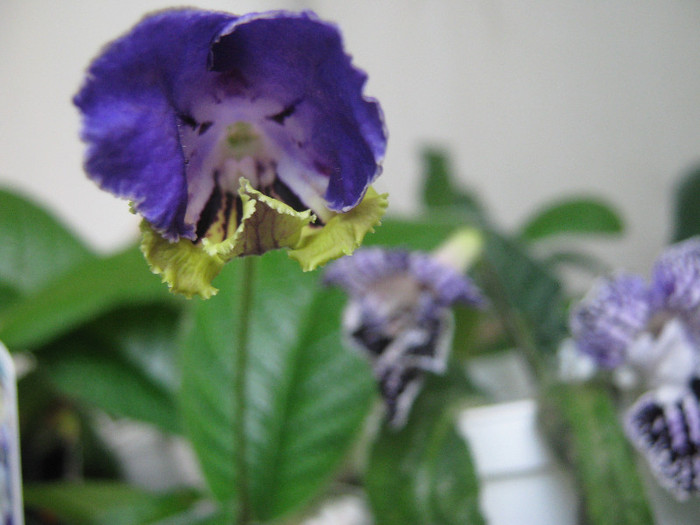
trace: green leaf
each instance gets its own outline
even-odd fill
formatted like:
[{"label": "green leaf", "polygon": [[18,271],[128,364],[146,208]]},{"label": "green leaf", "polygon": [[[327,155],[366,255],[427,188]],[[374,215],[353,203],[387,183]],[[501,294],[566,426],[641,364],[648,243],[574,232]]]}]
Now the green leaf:
[{"label": "green leaf", "polygon": [[180,303],[158,302],[158,303],[129,306],[110,311],[85,327],[85,330],[105,340],[126,362],[135,367],[161,389],[173,394],[179,390],[180,382],[178,337],[183,319],[183,310]]},{"label": "green leaf", "polygon": [[92,482],[81,483],[62,483],[26,485],[24,489],[24,501],[26,507],[40,509],[42,514],[56,518],[61,522],[76,525],[138,525],[155,522],[187,511],[200,498],[196,490],[182,489],[162,494],[154,493],[116,482]]},{"label": "green leaf", "polygon": [[594,525],[652,525],[654,521],[637,468],[634,455],[620,426],[618,412],[608,392],[596,385],[557,384],[546,390],[541,398],[541,418],[547,433],[576,468],[574,472],[585,495],[583,507],[585,522]]},{"label": "green leaf", "polygon": [[417,219],[388,218],[383,220],[381,226],[376,229],[375,233],[367,236],[364,245],[379,245],[397,247],[414,250],[430,251],[438,246],[452,233],[463,225],[463,221],[452,217],[434,217],[430,216]]},{"label": "green leaf", "polygon": [[181,427],[176,404],[176,396],[179,389],[179,369],[176,361],[178,350],[176,341],[182,313],[172,305],[154,304],[116,309],[49,344],[36,349],[37,366],[60,392],[73,398],[84,405],[100,408],[114,416],[125,417],[157,425],[166,432],[179,432]]},{"label": "green leaf", "polygon": [[413,524],[468,525],[485,523],[479,508],[479,486],[470,452],[466,442],[456,431],[452,403],[469,390],[462,375],[452,368],[449,377],[429,377],[413,408],[407,425],[399,431],[383,426],[371,450],[365,483],[369,499],[376,522],[382,525],[409,525]]},{"label": "green leaf", "polygon": [[89,260],[74,267],[2,313],[0,320],[0,338],[11,351],[34,347],[66,333],[77,326],[93,319],[115,307],[128,304],[141,304],[160,300],[174,301],[156,276],[150,273],[138,249],[134,247],[110,257]]},{"label": "green leaf", "polygon": [[2,315],[2,312],[8,308],[16,301],[21,297],[21,293],[15,288],[5,283],[0,283],[0,315]]},{"label": "green leaf", "polygon": [[675,190],[674,199],[673,242],[677,242],[700,234],[700,166],[697,166],[681,179]]},{"label": "green leaf", "polygon": [[613,234],[622,232],[623,224],[619,215],[611,205],[597,198],[575,197],[553,203],[540,210],[527,220],[521,230],[520,236],[525,240],[532,241],[555,235],[576,233],[593,234]]},{"label": "green leaf", "polygon": [[175,433],[180,432],[180,420],[176,404],[175,392],[170,392],[154,381],[141,369],[128,361],[109,342],[99,338],[89,338],[84,336],[70,338],[53,345],[50,350],[45,349],[41,355],[40,366],[46,370],[53,384],[62,392],[87,404],[99,407],[114,416],[129,418],[153,424],[168,432]]},{"label": "green leaf", "polygon": [[82,243],[54,217],[32,202],[20,196],[7,191],[0,190],[0,285],[11,287],[24,294],[37,290],[54,277],[63,273],[77,264],[94,257]]},{"label": "green leaf", "polygon": [[551,253],[543,260],[543,264],[548,267],[556,270],[562,266],[569,266],[583,270],[594,276],[609,273],[611,270],[610,266],[596,256],[578,251],[561,250]]},{"label": "green leaf", "polygon": [[473,193],[462,190],[453,183],[453,177],[447,154],[439,150],[428,148],[423,153],[424,174],[423,179],[423,202],[430,211],[448,211],[458,214],[462,219],[466,219],[470,222],[483,223],[485,219],[485,212],[481,204]]},{"label": "green leaf", "polygon": [[520,244],[494,232],[488,232],[485,254],[478,272],[481,278],[482,287],[517,344],[524,350],[533,353],[545,352],[551,355],[557,348],[559,343],[567,333],[566,322],[566,303],[560,283],[543,265],[534,260]]},{"label": "green leaf", "polygon": [[[302,272],[283,252],[270,252],[260,259],[254,285],[255,294],[252,305],[246,391],[247,407],[245,418],[248,487],[253,518],[264,521],[275,518],[296,508],[311,497],[332,473],[348,450],[369,408],[374,386],[367,364],[359,356],[341,347],[339,312],[345,298],[335,291],[317,291],[317,275]],[[240,416],[236,413],[235,388],[236,339],[232,333],[240,313],[240,271],[244,261],[234,260],[226,266],[215,282],[222,292],[207,301],[196,303],[192,329],[184,344],[182,390],[182,405],[187,429],[212,492],[225,504],[240,497],[237,487],[240,474],[236,469],[235,427]]]}]

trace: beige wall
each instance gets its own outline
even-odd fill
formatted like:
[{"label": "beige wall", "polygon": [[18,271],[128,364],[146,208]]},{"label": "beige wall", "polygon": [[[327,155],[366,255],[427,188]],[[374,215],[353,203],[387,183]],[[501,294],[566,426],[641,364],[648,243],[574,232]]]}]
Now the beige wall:
[{"label": "beige wall", "polygon": [[[669,231],[669,192],[676,177],[700,158],[700,3],[693,1],[618,0],[614,2],[561,0],[472,0],[332,0],[263,2],[254,0],[198,3],[239,12],[284,6],[307,6],[342,25],[347,45],[359,65],[370,73],[368,92],[382,100],[390,132],[389,148],[380,188],[392,192],[392,210],[408,213],[417,208],[418,145],[431,142],[449,147],[464,181],[480,191],[499,221],[506,226],[516,225],[540,203],[568,192],[602,193],[620,205],[629,225],[629,236],[623,242],[594,244],[611,261],[644,271]],[[132,237],[137,222],[125,212],[126,205],[98,192],[80,171],[81,146],[77,138],[78,118],[69,101],[81,81],[81,71],[103,42],[123,32],[145,12],[168,4],[154,1],[74,1],[4,0],[0,5],[0,182],[24,188],[52,206],[96,246],[108,250]]]}]

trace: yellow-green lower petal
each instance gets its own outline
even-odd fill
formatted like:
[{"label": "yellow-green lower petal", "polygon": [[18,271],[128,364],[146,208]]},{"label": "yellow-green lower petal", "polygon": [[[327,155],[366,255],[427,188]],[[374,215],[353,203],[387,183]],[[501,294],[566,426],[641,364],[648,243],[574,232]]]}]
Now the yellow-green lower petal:
[{"label": "yellow-green lower petal", "polygon": [[[262,254],[269,250],[294,247],[299,244],[302,232],[315,218],[310,210],[299,212],[282,202],[267,196],[254,189],[246,179],[241,178],[238,194],[242,204],[240,223],[233,234],[218,243],[205,236],[198,244],[184,238],[173,244],[162,237],[143,220],[141,228],[143,234],[141,249],[153,272],[160,275],[171,291],[190,297],[196,294],[206,299],[219,291],[210,284],[226,262],[236,257]],[[228,219],[221,216],[220,220]]]},{"label": "yellow-green lower petal", "polygon": [[298,244],[288,252],[290,257],[299,262],[304,271],[310,271],[331,260],[346,255],[350,255],[361,243],[366,234],[374,231],[373,227],[378,225],[388,206],[388,194],[378,194],[371,186],[367,191],[362,201],[353,209],[345,213],[337,213],[322,227],[311,225],[304,227]]},{"label": "yellow-green lower petal", "polygon": [[145,219],[141,224],[142,237],[141,250],[149,264],[152,272],[161,276],[163,282],[168,284],[169,288],[172,292],[179,293],[189,298],[196,294],[206,299],[216,294],[218,290],[211,285],[211,281],[220,271],[225,261],[220,256],[207,254],[200,246],[186,239],[182,239],[174,243],[169,242],[151,228]]},{"label": "yellow-green lower petal", "polygon": [[[210,284],[226,262],[235,257],[260,255],[272,249],[289,248],[289,256],[298,261],[304,271],[310,271],[332,259],[351,254],[361,243],[365,235],[378,225],[385,212],[388,203],[386,194],[380,195],[370,187],[360,204],[348,212],[334,214],[322,227],[311,224],[316,218],[310,210],[299,212],[282,202],[265,195],[254,189],[246,179],[241,178],[238,194],[241,202],[240,221],[235,231],[227,238],[217,242],[214,235],[206,236],[196,243],[186,239],[171,243],[151,228],[147,221],[142,221],[141,230],[143,234],[141,249],[153,272],[160,275],[171,291],[190,297],[196,294],[206,299],[219,291]],[[219,224],[214,224],[215,231],[222,231]],[[222,216],[219,220],[231,220]]]}]

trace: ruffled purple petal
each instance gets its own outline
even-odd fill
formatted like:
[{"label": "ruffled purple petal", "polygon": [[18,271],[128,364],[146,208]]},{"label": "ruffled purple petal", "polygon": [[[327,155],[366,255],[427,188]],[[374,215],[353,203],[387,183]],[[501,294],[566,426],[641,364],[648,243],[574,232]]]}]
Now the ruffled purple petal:
[{"label": "ruffled purple petal", "polygon": [[146,17],[132,31],[110,44],[89,68],[84,85],[73,101],[83,114],[82,138],[88,145],[85,167],[90,177],[106,190],[133,201],[136,209],[156,229],[169,239],[194,236],[194,225],[184,223],[188,197],[184,157],[180,142],[179,127],[188,124],[189,106],[197,94],[207,83],[206,63],[211,41],[234,17],[226,14],[185,9],[165,11]]},{"label": "ruffled purple petal", "polygon": [[[82,137],[88,145],[86,171],[102,188],[133,201],[136,208],[161,235],[173,241],[181,237],[196,240],[200,217],[215,191],[234,192],[238,187],[236,161],[259,170],[257,184],[289,196],[290,205],[313,209],[322,219],[328,210],[347,211],[361,200],[368,186],[379,173],[386,142],[379,104],[361,95],[367,76],[352,66],[350,57],[344,53],[338,29],[308,13],[271,12],[237,17],[222,13],[186,9],[164,11],[145,18],[129,33],[109,45],[90,66],[85,84],[73,100],[83,114]],[[258,137],[263,150],[247,151],[239,157],[222,149],[222,144],[232,140],[231,129],[249,124],[251,136]]]},{"label": "ruffled purple petal", "polygon": [[364,248],[355,251],[351,256],[346,256],[328,265],[324,273],[324,284],[342,287],[351,296],[360,296],[368,292],[374,284],[380,280],[390,276],[406,272],[409,267],[409,252],[397,250],[387,250],[379,248]]},{"label": "ruffled purple petal", "polygon": [[627,412],[625,428],[630,439],[647,460],[654,474],[663,486],[681,500],[700,491],[700,408],[697,397],[700,393],[700,380],[695,379],[690,382],[689,388],[673,392],[653,391],[642,396]]},{"label": "ruffled purple petal", "polygon": [[323,280],[328,284],[343,287],[350,295],[358,296],[369,292],[376,283],[391,276],[406,274],[411,279],[430,291],[435,305],[442,307],[458,303],[476,306],[483,305],[485,301],[480,291],[470,279],[436,260],[428,254],[398,250],[388,250],[380,248],[365,248],[356,251],[352,256],[342,258],[328,266]]},{"label": "ruffled purple petal", "polygon": [[378,248],[365,248],[328,265],[324,278],[325,284],[343,287],[351,297],[344,314],[343,327],[348,340],[365,354],[371,362],[386,407],[387,419],[395,427],[403,425],[426,372],[443,373],[446,369],[454,323],[448,306],[459,301],[471,304],[480,304],[482,300],[478,289],[465,277],[426,254]]},{"label": "ruffled purple petal", "polygon": [[572,312],[570,323],[571,332],[580,350],[591,356],[599,366],[610,368],[616,367],[624,362],[628,348],[646,327],[651,315],[651,310],[648,287],[641,277],[630,275],[618,275],[598,283]]},{"label": "ruffled purple petal", "polygon": [[696,338],[700,335],[700,239],[694,238],[670,247],[657,259],[652,274],[652,300],[656,309],[665,310],[682,318],[689,326]]},{"label": "ruffled purple petal", "polygon": [[[382,114],[378,103],[361,95],[367,74],[353,67],[350,57],[344,52],[340,33],[334,25],[320,21],[312,12],[292,13],[280,11],[242,16],[224,29],[212,47],[210,66],[212,70],[240,79],[247,95],[278,101],[280,105],[277,112],[268,116],[269,124],[265,131],[291,156],[303,164],[309,172],[329,179],[325,197],[329,208],[336,211],[347,211],[359,202],[370,184],[380,173],[379,163],[385,154],[386,140]],[[280,172],[280,176],[288,186],[294,187],[294,181],[285,180],[285,172]],[[290,134],[287,128],[293,128],[298,132]]]},{"label": "ruffled purple petal", "polygon": [[447,266],[434,259],[430,255],[417,252],[412,252],[410,256],[409,264],[410,272],[420,283],[433,290],[437,302],[442,305],[449,306],[455,303],[476,306],[481,306],[486,303],[480,291],[470,279]]}]

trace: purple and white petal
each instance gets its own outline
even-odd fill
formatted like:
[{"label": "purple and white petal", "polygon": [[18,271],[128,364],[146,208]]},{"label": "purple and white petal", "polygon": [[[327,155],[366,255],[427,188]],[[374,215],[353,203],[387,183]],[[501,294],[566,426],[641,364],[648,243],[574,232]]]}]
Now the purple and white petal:
[{"label": "purple and white petal", "polygon": [[365,297],[357,297],[350,300],[343,314],[343,328],[350,344],[363,352],[380,368],[399,362],[436,373],[442,373],[445,369],[453,328],[452,314],[446,307],[422,306],[433,301],[428,296],[418,297],[415,304],[400,302],[386,302],[375,296]]},{"label": "purple and white petal", "polygon": [[474,305],[483,303],[479,291],[468,278],[425,254],[369,247],[333,263],[325,270],[324,283],[343,287],[351,297],[343,315],[343,331],[351,346],[360,350],[370,361],[386,406],[387,418],[394,427],[403,425],[426,372],[441,374],[446,370],[453,331],[453,317],[449,308],[453,302],[463,302]]},{"label": "purple and white petal", "polygon": [[700,339],[700,238],[696,237],[672,246],[665,251],[657,260],[652,272],[652,299],[654,303],[655,309],[662,309],[683,319],[688,324],[696,338]]},{"label": "purple and white petal", "polygon": [[691,378],[698,375],[700,358],[695,340],[688,332],[684,323],[676,318],[672,318],[663,325],[659,334],[645,332],[632,343],[627,351],[627,358],[624,366],[615,372],[621,372],[628,377],[628,385],[618,384],[623,387],[639,387],[655,389],[665,386],[685,386]]},{"label": "purple and white petal", "polygon": [[385,417],[390,426],[397,428],[403,427],[408,419],[413,403],[420,392],[424,379],[425,374],[423,370],[413,367],[405,367],[399,365],[384,370],[377,378],[379,390],[385,405]]},{"label": "purple and white petal", "polygon": [[308,180],[309,184],[326,184],[325,198],[329,208],[335,211],[348,211],[359,202],[368,186],[380,173],[379,165],[385,153],[386,137],[381,110],[377,102],[361,95],[367,79],[366,74],[352,66],[351,57],[344,52],[340,33],[334,25],[322,22],[311,12],[295,13],[279,11],[245,15],[232,22],[221,33],[213,44],[210,65],[212,70],[227,74],[233,73],[245,81],[247,98],[253,97],[276,102],[277,108],[265,116],[264,131],[287,154],[284,158],[288,165],[280,165],[280,178],[293,189],[303,175],[320,181]]},{"label": "purple and white petal", "polygon": [[136,208],[159,234],[173,242],[182,237],[197,241],[211,225],[215,204],[235,199],[241,176],[247,178],[255,188],[301,211],[310,209],[324,222],[335,211],[347,211],[359,203],[370,183],[378,176],[387,138],[378,102],[362,96],[367,75],[353,66],[350,57],[344,52],[339,31],[334,25],[323,22],[311,13],[269,12],[241,16],[190,9],[164,11],[148,16],[124,36],[109,45],[90,66],[85,84],[73,100],[83,114],[82,136],[88,147],[85,170],[104,189],[133,201]]},{"label": "purple and white petal", "polygon": [[438,312],[441,318],[416,318],[416,311],[405,312],[387,311],[385,315],[378,314],[375,305],[369,304],[361,298],[351,299],[344,313],[343,330],[350,347],[357,349],[369,359],[385,406],[386,419],[395,428],[401,427],[405,423],[414,400],[419,392],[425,372],[442,373],[446,367],[452,331],[451,312],[445,309]]},{"label": "purple and white petal", "polygon": [[438,303],[447,306],[458,303],[474,306],[482,306],[486,303],[480,291],[472,281],[464,275],[434,259],[430,255],[417,252],[412,252],[409,259],[410,272],[419,282],[432,290]]},{"label": "purple and white petal", "polygon": [[700,406],[698,402],[700,391],[700,380],[694,378],[686,388],[667,387],[645,394],[627,411],[625,425],[626,432],[629,438],[646,459],[659,483],[672,493],[677,499],[684,500],[700,491]]},{"label": "purple and white petal", "polygon": [[359,296],[364,294],[374,286],[377,282],[390,276],[406,273],[409,267],[409,253],[401,250],[388,250],[380,248],[363,248],[355,251],[351,256],[344,257],[328,265],[324,273],[324,284],[342,287],[350,296]]},{"label": "purple and white petal", "polygon": [[598,282],[577,307],[573,309],[570,319],[571,332],[580,350],[591,356],[600,367],[613,368],[620,365],[625,361],[629,347],[646,327],[652,313],[650,304],[648,288],[642,278],[632,275],[621,274]]},{"label": "purple and white petal", "polygon": [[235,17],[226,14],[186,9],[165,11],[146,17],[129,33],[108,45],[89,67],[84,85],[73,100],[83,115],[82,138],[88,145],[85,166],[88,175],[104,189],[134,202],[135,208],[156,229],[169,239],[194,238],[194,225],[185,223],[188,194],[184,157],[180,141],[180,128],[188,125],[190,105],[199,93],[193,92],[212,78],[213,74],[206,72],[205,67],[212,37]]},{"label": "purple and white petal", "polygon": [[381,248],[364,248],[356,251],[352,256],[342,258],[329,266],[324,275],[325,284],[340,286],[352,295],[364,294],[369,290],[376,287],[377,283],[390,277],[406,275],[408,279],[431,291],[435,303],[445,307],[457,303],[461,303],[474,306],[482,306],[485,301],[481,293],[471,279],[434,259],[429,254],[399,250],[389,250]]}]

